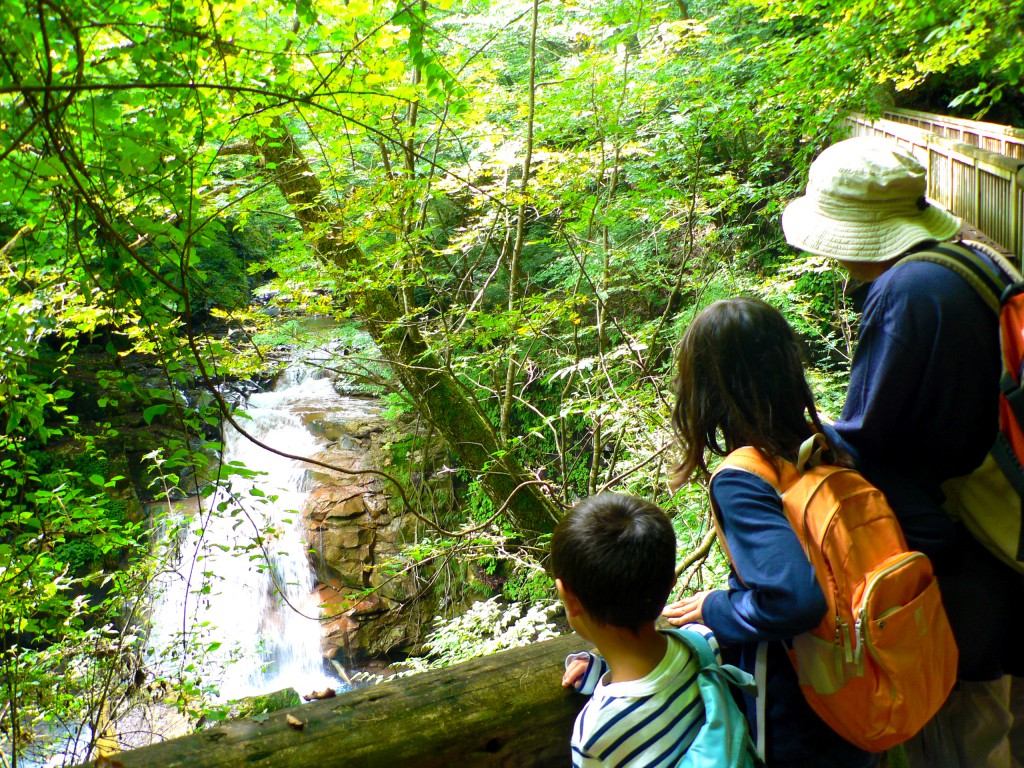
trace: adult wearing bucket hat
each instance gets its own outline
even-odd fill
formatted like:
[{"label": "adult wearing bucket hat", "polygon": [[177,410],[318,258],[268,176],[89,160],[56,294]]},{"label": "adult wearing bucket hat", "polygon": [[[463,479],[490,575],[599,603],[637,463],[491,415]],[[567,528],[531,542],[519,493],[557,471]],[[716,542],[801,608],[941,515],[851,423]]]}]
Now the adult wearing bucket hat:
[{"label": "adult wearing bucket hat", "polygon": [[810,167],[806,195],[789,203],[782,216],[782,225],[788,242],[807,252],[851,262],[884,263],[900,256],[921,242],[946,240],[958,234],[961,220],[926,200],[926,171],[913,155],[888,141],[867,137],[860,137],[838,143],[823,151]]},{"label": "adult wearing bucket hat", "polygon": [[911,765],[935,768],[1020,766],[1024,755],[1011,753],[1010,675],[1024,674],[1024,585],[1018,575],[1000,562],[943,512],[942,482],[970,473],[984,458],[997,432],[998,381],[1001,368],[996,317],[965,280],[944,266],[916,260],[895,267],[904,256],[957,236],[961,221],[926,198],[926,170],[909,151],[880,138],[859,137],[840,142],[823,151],[810,166],[806,195],[788,204],[781,218],[787,242],[807,252],[836,259],[855,279],[865,281],[858,342],[852,363],[848,393],[836,430],[852,449],[865,476],[885,492],[904,529],[909,545],[931,556],[960,650],[960,684],[932,723],[906,747]]}]

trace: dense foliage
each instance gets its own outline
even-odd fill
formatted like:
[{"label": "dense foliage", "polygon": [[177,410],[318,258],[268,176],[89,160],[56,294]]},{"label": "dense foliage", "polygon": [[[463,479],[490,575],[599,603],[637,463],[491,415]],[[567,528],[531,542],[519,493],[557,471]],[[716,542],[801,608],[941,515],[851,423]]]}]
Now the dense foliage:
[{"label": "dense foliage", "polygon": [[[775,222],[782,203],[798,192],[808,158],[839,131],[841,113],[931,91],[974,111],[1018,109],[1022,1],[973,3],[779,2],[771,0],[516,2],[279,1],[5,0],[0,6],[0,508],[0,678],[8,694],[0,712],[2,738],[18,752],[31,740],[35,719],[100,724],[125,691],[119,669],[137,649],[135,610],[156,569],[133,487],[153,496],[225,478],[216,461],[220,426],[232,412],[218,385],[267,369],[266,352],[292,337],[279,312],[332,316],[353,353],[331,362],[343,375],[387,391],[394,410],[413,410],[450,451],[463,503],[458,510],[417,508],[430,501],[404,488],[405,503],[435,528],[428,540],[490,572],[501,571],[509,597],[535,599],[549,589],[538,563],[545,535],[573,499],[608,487],[643,494],[675,512],[690,579],[715,577],[693,568],[710,543],[699,492],[669,493],[664,469],[672,460],[667,420],[672,346],[697,307],[736,291],[761,293],[784,309],[808,340],[825,407],[834,410],[850,339],[841,278],[821,263],[798,261],[782,246]],[[275,313],[249,306],[255,286]]]}]

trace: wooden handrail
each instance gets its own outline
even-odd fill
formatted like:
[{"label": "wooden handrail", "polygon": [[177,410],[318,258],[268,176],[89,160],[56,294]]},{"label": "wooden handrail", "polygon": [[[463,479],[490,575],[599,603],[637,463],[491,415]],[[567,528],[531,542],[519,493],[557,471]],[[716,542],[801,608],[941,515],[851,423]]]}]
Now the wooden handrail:
[{"label": "wooden handrail", "polygon": [[973,145],[949,140],[922,128],[886,119],[874,120],[855,114],[847,117],[855,135],[877,135],[893,140],[909,149],[928,170],[928,196],[981,232],[997,246],[1006,251],[1019,265],[1024,257],[1024,161],[985,150]]},{"label": "wooden handrail", "polygon": [[1024,159],[1024,129],[988,122],[971,120],[900,108],[892,108],[883,111],[881,118],[918,127],[944,138],[964,143],[1013,158]]},{"label": "wooden handrail", "polygon": [[524,767],[568,766],[571,762],[569,743],[573,721],[586,698],[560,686],[566,654],[590,647],[574,634],[404,678],[399,678],[265,716],[228,721],[198,733],[111,757],[126,768],[358,768]]}]

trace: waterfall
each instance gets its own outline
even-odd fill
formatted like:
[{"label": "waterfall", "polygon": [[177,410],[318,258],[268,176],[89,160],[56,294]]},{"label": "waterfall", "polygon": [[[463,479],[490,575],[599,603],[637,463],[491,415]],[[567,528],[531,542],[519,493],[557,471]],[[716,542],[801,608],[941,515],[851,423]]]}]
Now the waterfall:
[{"label": "waterfall", "polygon": [[[173,567],[159,577],[152,615],[149,665],[157,674],[172,677],[187,669],[201,687],[214,690],[216,700],[229,700],[291,687],[302,693],[345,686],[324,672],[318,602],[300,523],[302,505],[310,488],[309,473],[302,463],[282,457],[259,446],[228,425],[224,439],[223,460],[228,472],[236,462],[259,475],[230,474],[215,493],[199,501],[201,508],[188,515],[169,516],[164,543]],[[311,410],[339,410],[345,406],[327,378],[316,378],[308,369],[292,367],[282,376],[275,390],[252,395],[244,409],[249,418],[237,420],[240,427],[260,442],[287,454],[310,457],[325,443],[309,431],[301,416]]]}]

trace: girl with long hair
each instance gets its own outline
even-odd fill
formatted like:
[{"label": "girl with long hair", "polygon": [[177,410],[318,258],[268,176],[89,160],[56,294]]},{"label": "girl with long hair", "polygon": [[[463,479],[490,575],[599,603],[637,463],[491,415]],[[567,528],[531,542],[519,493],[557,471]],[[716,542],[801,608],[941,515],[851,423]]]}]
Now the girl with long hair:
[{"label": "girl with long hair", "polygon": [[[727,588],[700,592],[668,606],[663,613],[673,625],[701,621],[713,631],[731,661],[752,674],[756,673],[758,646],[764,642],[765,712],[764,755],[768,768],[865,768],[876,764],[877,756],[860,750],[833,732],[810,708],[803,697],[784,644],[798,634],[814,629],[823,619],[827,604],[809,561],[785,515],[779,495],[771,485],[752,473],[729,467],[714,475],[709,490],[734,568]],[[828,444],[824,462],[851,466],[851,456],[839,447],[837,436],[821,422],[803,371],[800,341],[780,313],[760,299],[743,297],[717,301],[699,313],[686,331],[679,350],[673,423],[683,454],[674,479],[680,483],[710,475],[709,457],[723,456],[740,447],[753,446],[770,462],[796,462],[801,444],[815,433],[824,433]],[[757,727],[756,702],[747,701],[747,715],[753,730]]]}]

